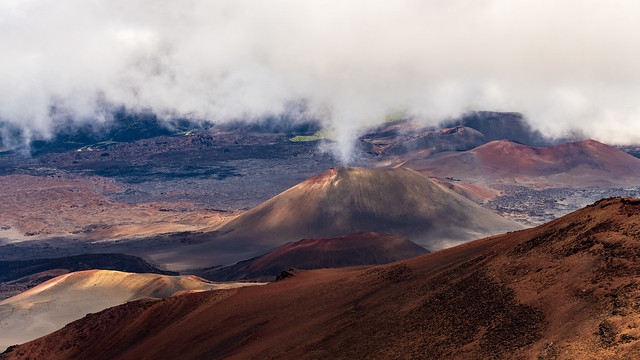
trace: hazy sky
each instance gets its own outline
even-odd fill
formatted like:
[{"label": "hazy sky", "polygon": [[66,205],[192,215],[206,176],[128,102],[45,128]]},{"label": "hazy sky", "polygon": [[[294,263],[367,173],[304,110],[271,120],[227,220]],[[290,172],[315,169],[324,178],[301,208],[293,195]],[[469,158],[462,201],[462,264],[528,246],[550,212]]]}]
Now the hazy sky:
[{"label": "hazy sky", "polygon": [[96,104],[108,102],[135,109],[150,108],[161,114],[177,114],[218,121],[235,118],[253,118],[283,111],[283,103],[300,100],[307,100],[312,114],[339,129],[345,155],[349,152],[350,139],[360,126],[381,119],[386,112],[403,109],[430,124],[469,110],[521,111],[543,133],[556,137],[576,127],[595,139],[611,143],[640,142],[640,3],[636,0],[545,0],[347,1],[189,0],[185,1],[65,0],[0,0],[0,119],[22,126],[44,136],[52,129],[51,105],[56,104],[59,114],[72,116],[79,121],[103,121],[104,115]]}]

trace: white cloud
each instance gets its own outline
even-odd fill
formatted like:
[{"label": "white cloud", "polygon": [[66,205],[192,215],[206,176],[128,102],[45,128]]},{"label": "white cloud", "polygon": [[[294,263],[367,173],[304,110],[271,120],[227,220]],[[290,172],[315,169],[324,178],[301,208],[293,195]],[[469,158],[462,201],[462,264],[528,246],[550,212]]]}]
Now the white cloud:
[{"label": "white cloud", "polygon": [[606,142],[640,141],[640,102],[637,98],[640,86],[640,24],[635,17],[640,11],[638,1],[567,0],[562,2],[545,0],[354,1],[192,1],[33,0],[0,2],[0,118],[47,135],[53,121],[48,110],[54,100],[82,122],[99,117],[93,105],[98,97],[133,108],[151,108],[160,113],[179,113],[217,121],[280,112],[287,101],[305,98],[317,114],[340,130],[343,156],[350,154],[350,142],[357,128],[391,109],[406,108],[431,124],[471,109],[522,111],[535,126],[553,137],[575,128]]}]

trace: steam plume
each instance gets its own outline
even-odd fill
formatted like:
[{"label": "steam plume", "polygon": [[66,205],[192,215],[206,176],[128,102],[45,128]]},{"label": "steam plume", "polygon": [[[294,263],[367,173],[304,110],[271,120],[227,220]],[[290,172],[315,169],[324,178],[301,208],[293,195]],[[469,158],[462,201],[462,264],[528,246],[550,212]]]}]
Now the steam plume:
[{"label": "steam plume", "polygon": [[558,137],[577,128],[588,136],[614,144],[640,141],[640,102],[637,98],[640,86],[640,22],[636,21],[640,3],[630,0],[607,2],[599,0],[524,0],[378,1],[364,0],[342,1],[221,1],[4,0],[0,5],[0,120],[40,138],[50,135],[56,122],[72,119],[76,122],[105,122],[109,115],[101,104],[118,104],[133,110],[150,109],[161,116],[183,116],[217,122],[283,113],[287,102],[305,100],[309,114],[336,128],[342,159],[349,161],[354,134],[363,126],[381,120],[387,112],[402,109],[430,125],[470,110],[520,111],[544,134]]}]

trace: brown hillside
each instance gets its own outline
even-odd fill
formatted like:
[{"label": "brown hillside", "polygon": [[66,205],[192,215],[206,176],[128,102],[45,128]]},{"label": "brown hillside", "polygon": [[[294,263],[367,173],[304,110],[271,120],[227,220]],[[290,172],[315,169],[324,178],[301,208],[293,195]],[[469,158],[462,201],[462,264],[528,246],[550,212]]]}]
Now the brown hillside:
[{"label": "brown hillside", "polygon": [[505,140],[489,142],[470,151],[441,153],[430,158],[414,159],[402,165],[430,176],[449,177],[475,182],[482,180],[486,182],[505,182],[529,184],[550,184],[572,186],[598,186],[607,187],[640,185],[640,160],[620,150],[593,140],[589,140],[546,147],[536,147],[519,144]]},{"label": "brown hillside", "polygon": [[340,167],[328,170],[297,185],[237,217],[219,228],[216,236],[201,244],[177,247],[174,251],[164,251],[150,255],[154,262],[162,264],[173,270],[183,270],[184,266],[199,267],[232,263],[262,254],[284,244],[306,238],[330,238],[358,232],[376,232],[393,234],[403,237],[431,250],[486,236],[522,228],[519,224],[506,219],[439,185],[410,169],[373,169]]},{"label": "brown hillside", "polygon": [[343,267],[348,266],[385,264],[426,254],[427,250],[412,242],[396,236],[380,233],[357,233],[334,238],[312,239],[305,239],[292,243],[287,244],[262,256],[248,260],[242,261],[234,265],[212,270],[199,275],[207,279],[218,281],[226,281],[246,279],[264,279],[272,280],[284,270],[291,268],[307,270],[313,269]]},{"label": "brown hillside", "polygon": [[245,359],[252,358],[275,359],[506,359],[632,359],[640,357],[640,200],[615,198],[602,201],[539,227],[475,241],[398,263],[374,267],[313,270],[267,286],[192,294],[157,301],[133,302],[88,316],[50,335],[15,348],[0,359],[48,358],[137,359],[177,358],[186,359]]},{"label": "brown hillside", "polygon": [[186,291],[200,291],[231,287],[233,283],[219,285],[193,276],[170,276],[154,274],[144,274],[105,270],[88,270],[61,275],[15,296],[0,302],[0,350],[10,345],[31,340],[61,328],[66,324],[82,317],[88,313],[98,311],[133,300],[144,298],[162,298]]}]

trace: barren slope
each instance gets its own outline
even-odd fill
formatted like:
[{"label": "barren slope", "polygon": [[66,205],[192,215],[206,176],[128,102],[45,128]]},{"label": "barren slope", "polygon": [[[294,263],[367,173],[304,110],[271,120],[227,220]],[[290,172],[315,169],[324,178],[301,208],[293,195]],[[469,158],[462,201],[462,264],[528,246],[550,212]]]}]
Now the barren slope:
[{"label": "barren slope", "polygon": [[70,272],[95,269],[123,271],[137,273],[151,273],[167,275],[178,275],[177,273],[160,270],[138,257],[122,254],[108,253],[104,254],[86,254],[56,258],[35,259],[16,261],[0,261],[0,300],[13,296],[50,279]]},{"label": "barren slope", "polygon": [[12,241],[36,240],[58,236],[79,239],[95,239],[100,240],[142,237],[181,231],[195,231],[216,226],[228,219],[230,213],[199,209],[191,202],[149,202],[141,204],[134,204],[109,200],[106,194],[122,191],[120,184],[111,179],[95,176],[90,177],[58,174],[51,176],[40,176],[18,175],[0,176],[0,201],[4,206],[0,207],[0,237]]},{"label": "barren slope", "polygon": [[234,286],[233,284],[225,285],[215,284],[199,278],[186,276],[169,276],[153,274],[140,274],[103,270],[89,270],[61,275],[20,294],[0,302],[0,349],[4,349],[8,346],[31,340],[61,328],[66,324],[82,317],[89,313],[98,311],[133,300],[143,298],[164,298],[180,292],[209,290]]},{"label": "barren slope", "polygon": [[378,233],[358,233],[335,238],[305,239],[284,245],[262,256],[240,262],[230,266],[212,270],[200,275],[206,279],[218,281],[226,281],[257,278],[272,280],[284,270],[291,268],[307,270],[312,269],[331,268],[360,265],[370,265],[385,264],[426,254],[427,250],[412,242],[396,236]]},{"label": "barren slope", "polygon": [[468,151],[442,153],[429,158],[413,159],[402,165],[430,176],[451,177],[470,182],[535,184],[551,186],[585,187],[590,186],[612,187],[640,185],[640,160],[620,150],[593,140],[589,140],[546,147],[536,147],[519,144],[505,140],[491,142]]},{"label": "barren slope", "polygon": [[[299,184],[235,218],[218,229],[218,234],[202,244],[176,247],[174,251],[164,251],[149,255],[155,262],[166,265],[170,270],[181,270],[187,266],[204,267],[219,264],[228,264],[262,254],[286,243],[306,238],[326,238],[361,232],[382,232],[401,236],[431,250],[440,248],[489,235],[522,228],[519,224],[506,219],[443,187],[409,169],[370,169],[341,167],[331,169]],[[189,263],[180,260],[189,258]]]},{"label": "barren slope", "polygon": [[515,358],[538,359],[633,359],[640,355],[640,200],[614,198],[605,200],[539,227],[476,241],[397,263],[375,267],[315,270],[266,286],[196,294],[155,301],[134,302],[91,315],[55,333],[19,347],[0,357],[4,359],[37,358],[59,359],[80,358],[107,359],[203,358],[354,359],[494,359]]}]

